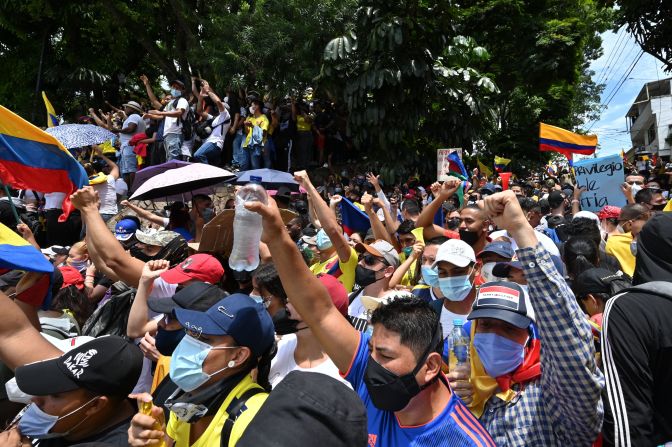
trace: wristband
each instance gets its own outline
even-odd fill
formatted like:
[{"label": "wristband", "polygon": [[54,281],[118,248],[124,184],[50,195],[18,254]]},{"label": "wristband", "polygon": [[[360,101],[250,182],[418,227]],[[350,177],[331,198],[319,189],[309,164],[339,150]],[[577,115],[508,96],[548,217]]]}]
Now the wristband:
[{"label": "wristband", "polygon": [[580,200],[576,199],[574,199],[570,202],[573,203],[580,203]]}]

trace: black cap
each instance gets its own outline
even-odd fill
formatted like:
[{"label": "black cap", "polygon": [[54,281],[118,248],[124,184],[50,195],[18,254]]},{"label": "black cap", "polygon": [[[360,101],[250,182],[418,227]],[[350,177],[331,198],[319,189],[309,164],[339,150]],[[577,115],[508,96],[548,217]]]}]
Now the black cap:
[{"label": "black cap", "polygon": [[368,436],[366,411],[360,398],[353,390],[337,380],[324,374],[300,371],[292,371],[275,387],[236,445],[240,447],[264,446],[285,447],[293,447],[299,445],[316,445],[334,447],[341,446],[346,447],[367,445]]},{"label": "black cap", "polygon": [[470,320],[482,318],[491,318],[501,320],[511,324],[516,327],[523,329],[528,327],[534,320],[534,311],[527,295],[524,290],[516,283],[505,281],[497,281],[484,284],[480,287],[473,305],[472,310],[467,319]]},{"label": "black cap", "polygon": [[172,313],[174,309],[181,308],[202,311],[206,311],[217,302],[228,295],[227,292],[214,285],[199,281],[188,285],[169,298],[150,298],[147,303],[148,307],[154,312],[168,314]]},{"label": "black cap", "polygon": [[623,280],[625,279],[620,272],[616,273],[602,268],[592,268],[584,271],[576,277],[573,283],[573,287],[576,298],[581,299],[585,298],[589,294],[605,294],[612,295],[610,283],[615,280]]},{"label": "black cap", "polygon": [[179,85],[183,90],[185,87],[185,83],[178,79],[175,79],[171,81],[169,85],[171,86],[175,84]]},{"label": "black cap", "polygon": [[565,195],[560,191],[555,190],[551,192],[550,192],[548,197],[549,205],[550,205],[552,209],[554,209],[558,207],[563,203],[565,199]]},{"label": "black cap", "polygon": [[17,384],[20,390],[29,395],[38,396],[61,393],[81,389],[85,389],[105,396],[127,396],[137,384],[143,366],[143,354],[136,345],[118,336],[103,336],[83,344],[57,358],[41,361],[18,367],[15,372]]}]

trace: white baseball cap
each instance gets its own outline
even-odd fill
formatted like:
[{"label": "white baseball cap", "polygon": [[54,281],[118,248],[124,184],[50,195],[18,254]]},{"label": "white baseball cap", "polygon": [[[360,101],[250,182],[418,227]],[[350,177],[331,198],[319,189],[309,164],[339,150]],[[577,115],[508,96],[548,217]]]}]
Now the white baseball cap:
[{"label": "white baseball cap", "polygon": [[470,264],[476,262],[476,259],[474,251],[472,247],[464,241],[456,239],[451,239],[441,244],[436,255],[435,261],[431,267],[435,269],[439,262],[447,262],[458,267],[465,267]]}]

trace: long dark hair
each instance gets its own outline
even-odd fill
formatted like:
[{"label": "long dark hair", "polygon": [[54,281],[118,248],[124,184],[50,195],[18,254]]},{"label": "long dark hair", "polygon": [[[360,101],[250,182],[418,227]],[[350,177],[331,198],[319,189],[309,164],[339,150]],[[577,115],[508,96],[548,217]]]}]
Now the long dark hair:
[{"label": "long dark hair", "polygon": [[76,286],[72,285],[63,288],[55,295],[51,303],[51,309],[61,311],[68,309],[72,314],[81,329],[84,324],[93,312],[95,306],[88,298],[86,294],[83,290],[79,290]]},{"label": "long dark hair", "polygon": [[571,237],[564,245],[564,261],[567,268],[567,273],[570,278],[575,278],[581,273],[586,270],[597,267],[599,263],[599,252],[597,244],[591,239],[584,237]]}]

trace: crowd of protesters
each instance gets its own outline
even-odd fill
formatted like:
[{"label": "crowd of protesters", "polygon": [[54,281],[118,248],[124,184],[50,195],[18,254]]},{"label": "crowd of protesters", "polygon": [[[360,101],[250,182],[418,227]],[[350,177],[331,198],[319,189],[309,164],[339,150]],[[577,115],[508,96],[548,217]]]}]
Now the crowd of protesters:
[{"label": "crowd of protesters", "polygon": [[[347,168],[317,175],[301,168],[332,165],[347,143],[341,115],[326,104],[290,100],[275,105],[248,91],[244,99],[230,90],[222,100],[205,80],[193,79],[190,91],[181,81],[172,81],[170,94],[158,99],[143,76],[153,110],[131,101],[116,112],[123,120],[89,111],[95,122],[120,133],[117,153],[98,146],[81,151],[91,183],[69,197],[77,211],[60,223],[62,194],[22,191],[0,198],[0,221],[35,247],[56,267],[53,275],[11,270],[0,275],[2,309],[0,359],[6,387],[0,398],[0,416],[8,428],[0,434],[0,445],[250,446],[254,445],[397,446],[618,446],[661,445],[672,441],[672,325],[672,225],[665,179],[648,172],[629,171],[622,186],[625,207],[606,206],[596,213],[580,209],[582,190],[566,175],[536,174],[504,184],[498,174],[488,178],[475,170],[467,185],[453,176],[427,185],[415,178],[387,186],[376,174]],[[139,167],[181,157],[245,170],[260,167],[292,168],[303,195],[281,190],[268,203],[248,202],[244,207],[262,217],[261,264],[253,271],[232,271],[225,252],[199,250],[204,225],[234,201],[221,205],[206,195],[194,195],[190,203],[174,202],[158,213],[125,198]],[[357,232],[343,224],[346,201],[368,218],[368,230]],[[458,369],[452,362],[454,332],[467,339],[467,362]],[[294,211],[292,220],[283,220],[281,208]],[[182,127],[193,124],[191,142]]]}]

